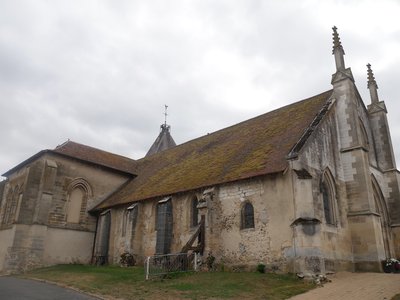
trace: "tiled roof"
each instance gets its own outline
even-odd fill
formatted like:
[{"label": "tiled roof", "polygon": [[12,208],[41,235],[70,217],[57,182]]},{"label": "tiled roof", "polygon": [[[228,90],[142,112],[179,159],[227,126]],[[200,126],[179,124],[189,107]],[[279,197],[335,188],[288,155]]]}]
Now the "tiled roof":
[{"label": "tiled roof", "polygon": [[112,206],[195,189],[257,176],[285,171],[287,164],[287,155],[300,139],[331,96],[331,90],[324,93],[284,107],[202,137],[153,155],[137,160],[136,177],[122,189],[112,195],[95,209],[107,208]]},{"label": "tiled roof", "polygon": [[71,141],[68,141],[63,144],[58,146],[50,152],[61,154],[78,159],[98,165],[131,174],[135,174],[136,162],[135,160],[122,156],[101,150],[88,146]]},{"label": "tiled roof", "polygon": [[53,150],[43,150],[39,152],[22,162],[5,173],[1,176],[8,176],[23,167],[39,158],[46,153],[54,153],[76,159],[101,166],[112,169],[117,171],[135,175],[136,161],[132,159],[95,148],[81,144],[68,140],[68,141],[58,146]]}]

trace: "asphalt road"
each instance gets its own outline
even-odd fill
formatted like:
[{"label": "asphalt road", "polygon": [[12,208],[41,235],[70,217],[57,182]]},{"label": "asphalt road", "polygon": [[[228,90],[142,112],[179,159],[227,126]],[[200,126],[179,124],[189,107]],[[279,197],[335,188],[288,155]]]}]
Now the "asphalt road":
[{"label": "asphalt road", "polygon": [[60,287],[55,285],[37,281],[16,278],[12,277],[4,276],[0,278],[0,300],[98,300],[98,298],[92,297],[75,291],[70,289]]}]

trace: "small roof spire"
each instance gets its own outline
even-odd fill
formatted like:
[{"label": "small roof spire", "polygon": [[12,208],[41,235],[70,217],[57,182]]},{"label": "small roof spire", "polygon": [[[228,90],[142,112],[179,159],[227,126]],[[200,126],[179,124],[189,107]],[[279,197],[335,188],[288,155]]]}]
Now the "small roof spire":
[{"label": "small roof spire", "polygon": [[345,53],[341,43],[339,35],[337,32],[337,28],[336,26],[332,27],[333,31],[333,47],[332,54],[334,55],[335,59],[336,67],[337,71],[346,69],[345,68],[345,66],[344,57]]},{"label": "small roof spire", "polygon": [[371,99],[371,103],[378,103],[379,101],[379,99],[377,91],[378,87],[372,70],[371,68],[371,64],[368,63],[366,66],[367,66],[367,75],[368,81],[367,86],[370,92]]},{"label": "small roof spire", "polygon": [[158,136],[150,148],[146,155],[147,156],[166,150],[172,147],[176,146],[176,144],[172,137],[170,133],[170,125],[167,125],[167,120],[168,112],[167,114],[168,105],[164,105],[165,109],[164,114],[164,122],[160,127],[160,132]]},{"label": "small roof spire", "polygon": [[373,72],[371,68],[371,64],[368,63],[366,66],[367,66],[367,73],[368,83],[368,87],[369,89],[371,85],[375,85],[376,87],[377,88],[378,88]]}]

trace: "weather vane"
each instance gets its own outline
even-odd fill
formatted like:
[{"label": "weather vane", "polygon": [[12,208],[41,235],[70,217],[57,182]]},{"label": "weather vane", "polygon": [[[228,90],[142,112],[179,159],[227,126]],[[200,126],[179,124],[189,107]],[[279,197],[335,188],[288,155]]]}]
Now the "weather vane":
[{"label": "weather vane", "polygon": [[166,104],[165,106],[165,112],[164,113],[165,117],[165,121],[164,125],[167,126],[167,115],[168,117],[167,110],[168,106]]}]

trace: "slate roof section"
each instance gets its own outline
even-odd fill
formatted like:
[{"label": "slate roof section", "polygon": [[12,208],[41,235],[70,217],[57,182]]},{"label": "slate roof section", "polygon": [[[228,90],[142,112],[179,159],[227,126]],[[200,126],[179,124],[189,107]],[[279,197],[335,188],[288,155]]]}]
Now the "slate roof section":
[{"label": "slate roof section", "polygon": [[118,205],[172,194],[263,175],[281,172],[285,170],[288,164],[286,157],[322,110],[332,94],[331,90],[318,95],[273,111],[235,125],[177,146],[171,149],[137,160],[137,176],[133,179],[123,188],[98,205],[95,209],[102,209]]},{"label": "slate roof section", "polygon": [[170,133],[170,126],[163,123],[160,127],[161,129],[160,133],[146,155],[147,156],[166,150],[175,146],[176,146],[176,144],[172,137]]},{"label": "slate roof section", "polygon": [[115,154],[95,148],[81,144],[69,140],[66,142],[56,147],[52,152],[60,154],[74,158],[112,169],[130,174],[136,174],[135,171],[137,165],[135,160],[119,155]]}]

